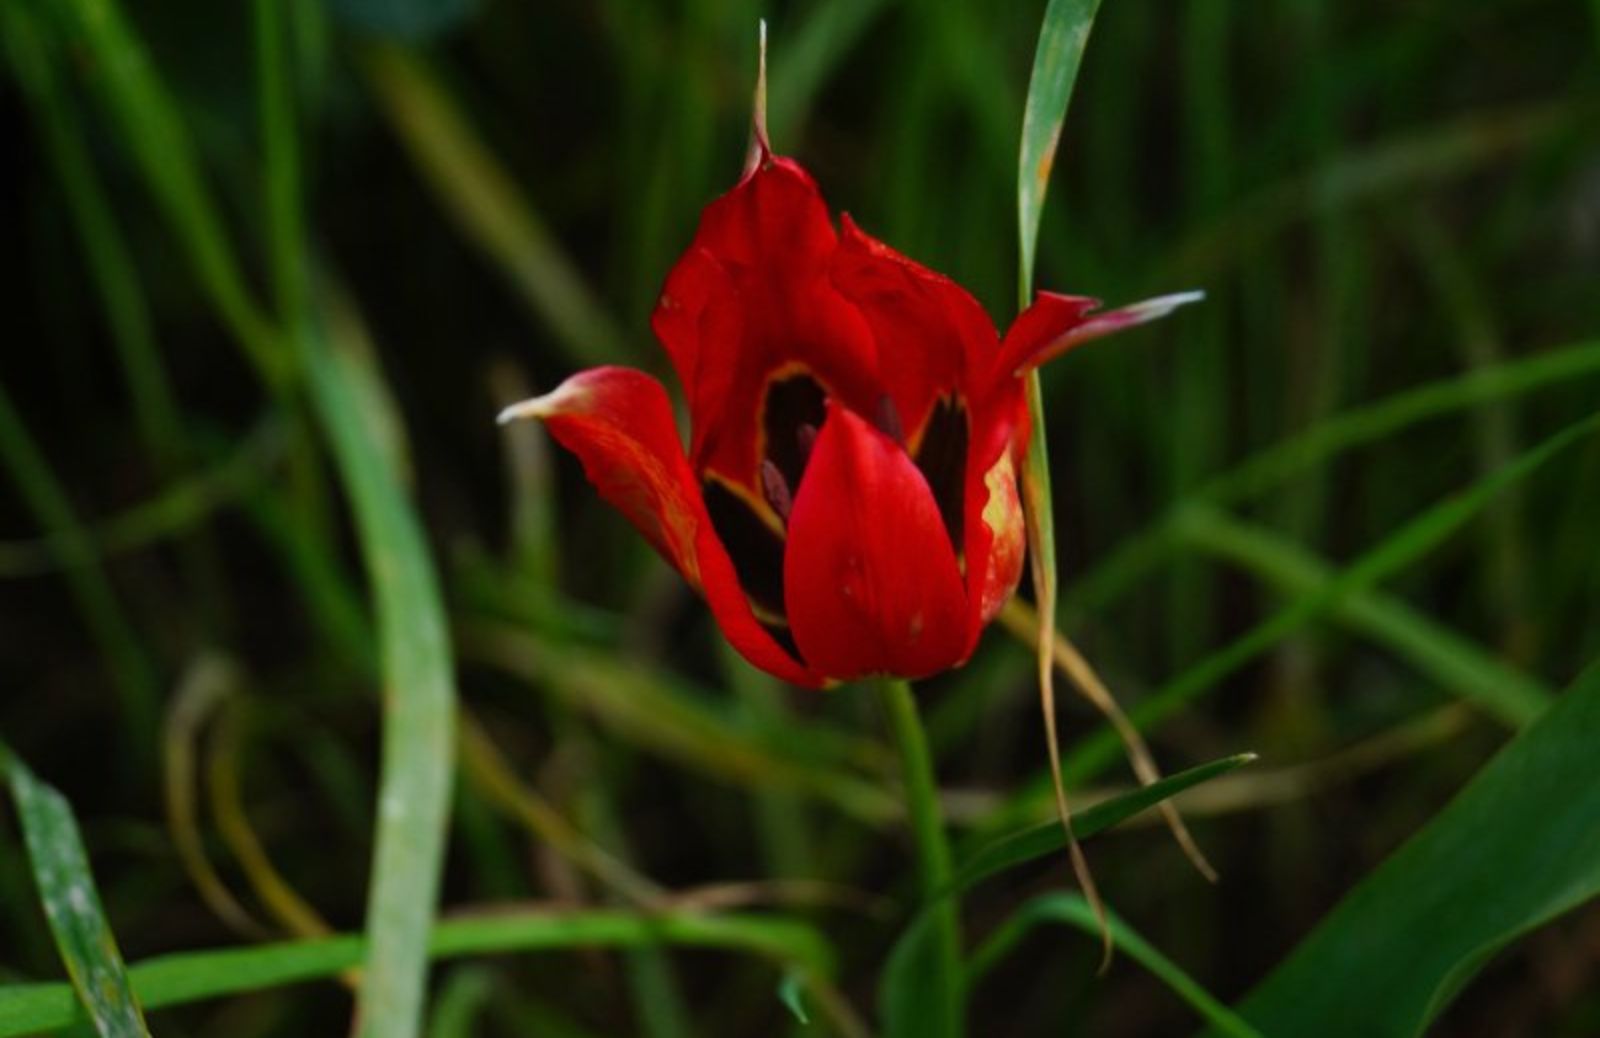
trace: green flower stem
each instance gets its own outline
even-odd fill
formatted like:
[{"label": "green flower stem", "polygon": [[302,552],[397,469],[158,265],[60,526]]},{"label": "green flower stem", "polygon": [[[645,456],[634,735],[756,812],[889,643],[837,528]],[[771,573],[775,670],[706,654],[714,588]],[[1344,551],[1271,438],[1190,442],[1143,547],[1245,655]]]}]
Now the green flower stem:
[{"label": "green flower stem", "polygon": [[933,941],[937,949],[937,964],[930,996],[941,999],[942,1037],[953,1038],[964,1033],[964,1020],[959,899],[947,894],[952,875],[951,854],[941,818],[937,782],[932,759],[914,695],[908,680],[885,678],[878,683],[881,701],[900,758],[907,812],[917,855],[922,898],[941,897],[933,911],[935,916]]}]

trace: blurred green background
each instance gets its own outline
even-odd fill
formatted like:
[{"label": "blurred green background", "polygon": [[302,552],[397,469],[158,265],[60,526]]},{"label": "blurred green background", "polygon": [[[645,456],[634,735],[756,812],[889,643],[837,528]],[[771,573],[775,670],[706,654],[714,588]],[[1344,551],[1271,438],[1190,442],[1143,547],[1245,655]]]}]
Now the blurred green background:
[{"label": "blurred green background", "polygon": [[[78,812],[117,939],[128,957],[363,925],[379,757],[374,617],[337,429],[340,413],[402,474],[443,591],[466,733],[450,824],[443,903],[615,904],[692,888],[708,904],[769,909],[817,927],[840,960],[835,996],[866,1018],[910,881],[884,731],[869,695],[784,691],[730,657],[703,608],[532,427],[496,429],[497,407],[602,360],[666,370],[646,319],[704,204],[738,178],[747,134],[757,15],[769,18],[772,139],[870,232],[969,287],[1004,327],[1017,292],[1015,173],[1022,108],[1044,4],[868,0],[517,3],[511,0],[285,0],[276,28],[300,174],[283,176],[258,78],[261,13],[244,4],[9,1],[0,13],[4,343],[0,403],[0,733]],[[1434,547],[1228,657],[1227,648],[1290,600],[1317,590],[1416,516],[1595,410],[1600,370],[1600,3],[1568,0],[1108,0],[1097,19],[1066,125],[1040,241],[1037,284],[1119,303],[1175,289],[1204,288],[1206,304],[1053,365],[1045,373],[1066,630],[1131,708],[1163,689],[1177,706],[1148,726],[1160,762],[1171,772],[1245,749],[1263,758],[1180,801],[1223,882],[1204,884],[1158,826],[1127,829],[1089,844],[1102,892],[1121,915],[1223,1002],[1236,1001],[1600,650],[1600,438],[1581,438]],[[435,1034],[749,1035],[788,1027],[770,965],[733,952],[638,949],[471,958],[434,972]],[[1051,815],[1030,650],[997,627],[969,667],[919,686],[958,843]],[[974,1034],[1184,1034],[1192,1010],[1128,960],[1097,980],[1095,941],[1055,929],[1029,936],[973,994]],[[1576,1036],[1600,1032],[1600,915],[1590,908],[1539,932],[1496,961],[1442,1018],[1436,1034]],[[153,1013],[159,1034],[332,1034],[348,1015],[348,994],[323,982]],[[60,976],[15,825],[0,822],[0,982]],[[326,302],[327,337],[364,380],[341,411],[271,328],[309,282]],[[1069,701],[1062,724],[1081,801],[1132,782],[1090,709]],[[969,932],[989,932],[1026,896],[1065,882],[1054,857],[981,888],[965,905]],[[281,222],[283,189],[304,198],[305,248]],[[1361,411],[1433,382],[1449,388]]]}]

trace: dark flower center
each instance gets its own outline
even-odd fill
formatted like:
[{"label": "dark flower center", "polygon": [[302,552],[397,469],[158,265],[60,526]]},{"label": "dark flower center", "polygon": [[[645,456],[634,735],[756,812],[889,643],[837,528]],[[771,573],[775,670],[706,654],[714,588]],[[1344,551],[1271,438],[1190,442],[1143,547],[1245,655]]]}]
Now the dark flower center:
[{"label": "dark flower center", "polygon": [[[751,492],[713,475],[704,479],[703,494],[711,522],[730,556],[738,578],[758,621],[797,660],[802,659],[789,630],[785,606],[783,568],[787,521],[817,434],[826,416],[826,393],[818,381],[802,371],[773,380],[768,387],[759,413],[763,452],[758,468],[759,500]],[[958,398],[949,396],[938,399],[927,419],[911,457],[928,482],[958,560],[963,560],[964,482],[969,433],[966,408]],[[900,416],[890,396],[883,396],[872,419],[874,425],[897,442],[906,443]],[[759,507],[764,500],[771,514]]]}]

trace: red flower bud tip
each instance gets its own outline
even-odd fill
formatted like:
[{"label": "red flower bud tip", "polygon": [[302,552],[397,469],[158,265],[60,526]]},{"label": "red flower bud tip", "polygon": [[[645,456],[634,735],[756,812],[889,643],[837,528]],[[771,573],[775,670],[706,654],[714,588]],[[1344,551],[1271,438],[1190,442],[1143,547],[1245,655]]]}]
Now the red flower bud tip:
[{"label": "red flower bud tip", "polygon": [[691,437],[685,453],[662,385],[642,372],[612,366],[581,372],[547,395],[507,408],[499,419],[538,418],[583,464],[590,480],[703,595],[729,641],[752,663],[786,680],[809,686],[874,674],[922,677],[966,661],[982,629],[1016,588],[1023,560],[1024,530],[1016,474],[1028,441],[1023,373],[1082,343],[1160,317],[1201,296],[1184,292],[1097,314],[1096,300],[1043,292],[1001,338],[977,302],[960,286],[867,235],[846,215],[837,231],[813,179],[793,160],[771,154],[766,135],[762,78],[752,130],[752,159],[738,185],[706,207],[694,240],[669,275],[651,322],[687,394]]}]

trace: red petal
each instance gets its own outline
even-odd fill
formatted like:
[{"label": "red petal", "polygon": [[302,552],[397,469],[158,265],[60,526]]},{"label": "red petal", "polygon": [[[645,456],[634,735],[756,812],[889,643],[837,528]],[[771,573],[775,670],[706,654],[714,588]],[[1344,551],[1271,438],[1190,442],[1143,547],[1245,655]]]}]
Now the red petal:
[{"label": "red petal", "polygon": [[1040,292],[1033,305],[1021,314],[1006,335],[995,370],[996,379],[1014,378],[1056,357],[1079,344],[1166,316],[1179,307],[1203,299],[1203,292],[1185,292],[1150,299],[1115,310],[1087,316],[1099,303],[1093,299]]},{"label": "red petal", "polygon": [[956,282],[917,263],[865,233],[846,214],[842,222],[841,243],[833,259],[832,278],[839,290],[862,311],[876,340],[880,380],[893,397],[908,434],[914,441],[936,397],[947,394],[967,395],[977,378],[987,373],[997,351],[998,338],[991,320],[975,299]]},{"label": "red petal", "polygon": [[927,482],[898,444],[843,407],[832,404],[819,434],[791,513],[784,571],[788,617],[798,648],[812,667],[833,677],[850,678],[879,673],[919,678],[964,660],[977,633],[970,623],[967,596],[952,548]]},{"label": "red petal", "polygon": [[622,367],[601,367],[576,374],[550,393],[506,409],[500,421],[523,417],[541,418],[555,439],[579,458],[590,481],[694,587],[702,591],[727,639],[753,664],[784,679],[813,687],[823,683],[820,674],[797,663],[757,622],[740,587],[730,559],[709,521],[701,493],[679,442],[668,397],[659,382],[642,372]]},{"label": "red petal", "polygon": [[758,416],[766,385],[781,368],[802,368],[852,406],[869,408],[879,394],[875,348],[865,323],[825,276],[837,239],[824,202],[810,176],[792,160],[768,155],[730,192],[706,207],[693,244],[671,273],[651,323],[685,386],[693,421],[692,464],[698,474],[709,470],[759,492]]}]

